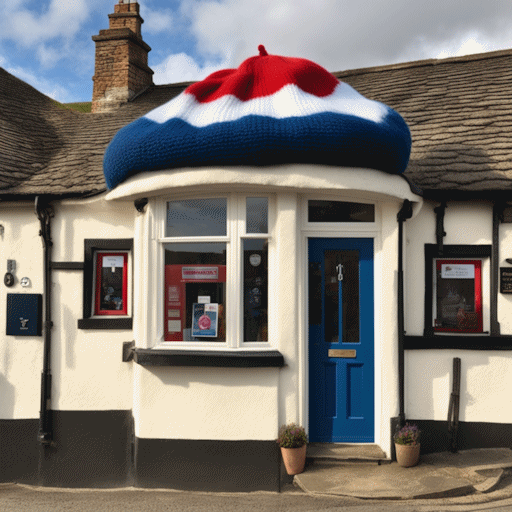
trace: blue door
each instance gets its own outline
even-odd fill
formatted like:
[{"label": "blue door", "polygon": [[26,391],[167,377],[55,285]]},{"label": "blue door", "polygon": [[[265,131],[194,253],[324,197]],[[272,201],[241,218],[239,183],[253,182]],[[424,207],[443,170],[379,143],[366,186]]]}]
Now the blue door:
[{"label": "blue door", "polygon": [[374,441],[374,307],[373,284],[373,239],[349,238],[345,239],[327,238],[309,239],[308,251],[309,255],[309,434],[310,442],[351,442],[358,443]]}]

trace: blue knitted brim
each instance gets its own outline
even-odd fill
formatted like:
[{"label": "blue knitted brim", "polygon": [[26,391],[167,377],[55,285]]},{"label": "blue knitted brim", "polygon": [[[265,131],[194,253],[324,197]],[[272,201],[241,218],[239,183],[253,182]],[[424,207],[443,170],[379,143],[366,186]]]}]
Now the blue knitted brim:
[{"label": "blue knitted brim", "polygon": [[108,189],[113,188],[131,176],[141,172],[187,167],[235,165],[252,166],[265,166],[289,163],[320,164],[337,166],[371,168],[394,174],[403,173],[407,166],[411,148],[411,138],[409,128],[400,115],[386,106],[387,113],[379,123],[356,116],[327,112],[301,117],[291,117],[283,119],[251,115],[230,122],[214,123],[204,127],[196,127],[178,118],[173,118],[161,124],[143,117],[121,129],[107,148],[104,159],[104,171]]}]

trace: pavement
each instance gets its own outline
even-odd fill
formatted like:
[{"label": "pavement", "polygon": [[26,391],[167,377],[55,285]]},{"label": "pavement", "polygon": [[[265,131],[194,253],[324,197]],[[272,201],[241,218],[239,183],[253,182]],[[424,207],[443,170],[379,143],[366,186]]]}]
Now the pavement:
[{"label": "pavement", "polygon": [[358,449],[352,445],[353,453],[344,451],[342,446],[337,450],[316,446],[308,447],[308,460],[304,473],[294,476],[294,484],[308,494],[320,496],[343,496],[367,499],[405,500],[410,499],[434,499],[490,493],[498,488],[503,480],[512,470],[512,450],[508,448],[478,449],[460,451],[456,453],[446,452],[422,455],[419,464],[414,467],[404,468],[386,458],[384,453],[375,445],[366,445]]}]

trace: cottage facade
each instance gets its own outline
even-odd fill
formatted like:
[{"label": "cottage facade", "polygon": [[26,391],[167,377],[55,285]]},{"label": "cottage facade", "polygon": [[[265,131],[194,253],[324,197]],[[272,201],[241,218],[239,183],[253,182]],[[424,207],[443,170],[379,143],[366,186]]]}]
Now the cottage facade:
[{"label": "cottage facade", "polygon": [[[370,99],[381,101],[399,112],[410,128],[413,149],[404,175],[351,166],[296,163],[260,166],[211,166],[139,172],[107,191],[102,162],[108,144],[121,128],[179,95],[189,84],[153,86],[137,3],[118,3],[109,28],[98,35],[93,114],[85,114],[65,109],[0,68],[0,249],[6,277],[0,292],[0,322],[6,328],[0,339],[0,459],[0,480],[70,487],[108,487],[128,485],[210,490],[277,490],[285,479],[275,441],[279,425],[293,421],[304,424],[312,442],[376,443],[391,457],[393,430],[405,420],[419,423],[424,452],[508,445],[512,428],[508,391],[512,378],[512,303],[510,298],[512,219],[508,198],[512,185],[510,117],[508,87],[511,51],[340,72],[334,75]],[[144,77],[115,84],[102,74],[118,69],[102,62],[111,43]],[[457,360],[461,365],[460,399],[451,398]]]}]

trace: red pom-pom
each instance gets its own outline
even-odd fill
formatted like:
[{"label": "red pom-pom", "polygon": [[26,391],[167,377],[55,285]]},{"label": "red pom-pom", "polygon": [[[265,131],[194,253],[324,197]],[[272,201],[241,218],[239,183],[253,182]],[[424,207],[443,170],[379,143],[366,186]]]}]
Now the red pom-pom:
[{"label": "red pom-pom", "polygon": [[264,46],[263,45],[259,45],[258,48],[260,56],[267,56],[268,54]]}]

